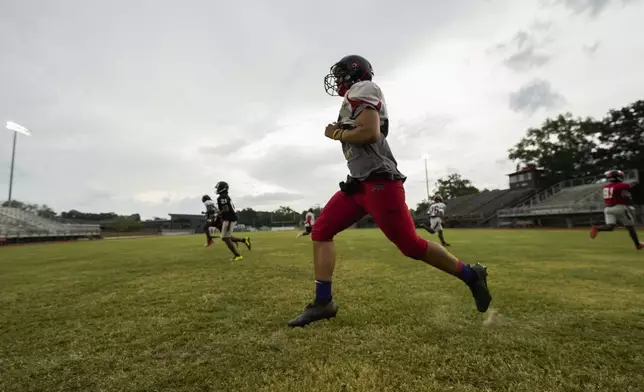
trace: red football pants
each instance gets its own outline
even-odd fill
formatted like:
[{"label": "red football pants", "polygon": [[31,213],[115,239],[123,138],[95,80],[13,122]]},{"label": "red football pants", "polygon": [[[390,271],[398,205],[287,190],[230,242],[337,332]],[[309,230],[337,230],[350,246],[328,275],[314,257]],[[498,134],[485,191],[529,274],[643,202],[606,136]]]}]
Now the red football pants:
[{"label": "red football pants", "polygon": [[350,196],[341,191],[337,192],[322,209],[321,214],[315,223],[311,235],[313,241],[332,241],[335,235],[349,227],[367,214],[371,215],[378,226],[389,240],[395,244],[403,254],[411,258],[420,259],[425,256],[429,244],[417,234],[413,220],[405,200],[405,191],[402,181],[386,180],[368,180],[360,183],[360,191]]}]

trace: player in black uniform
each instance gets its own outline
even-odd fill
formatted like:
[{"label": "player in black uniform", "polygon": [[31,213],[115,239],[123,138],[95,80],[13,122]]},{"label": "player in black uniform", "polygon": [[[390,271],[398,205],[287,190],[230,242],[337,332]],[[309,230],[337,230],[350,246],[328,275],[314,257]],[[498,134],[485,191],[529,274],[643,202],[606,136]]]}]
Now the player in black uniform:
[{"label": "player in black uniform", "polygon": [[234,206],[228,194],[229,187],[227,183],[223,181],[216,183],[215,190],[218,195],[217,204],[222,222],[221,237],[233,254],[233,261],[240,261],[244,259],[238,252],[236,244],[241,242],[244,243],[249,250],[251,249],[251,242],[250,237],[240,238],[231,236],[237,221],[237,217]]},{"label": "player in black uniform", "polygon": [[213,239],[218,237],[213,237],[210,233],[210,228],[213,227],[222,232],[222,221],[218,214],[217,206],[216,205],[209,195],[205,195],[202,197],[202,201],[206,207],[206,211],[201,213],[205,215],[204,233],[205,232],[207,240],[205,247],[209,247],[214,243]]}]

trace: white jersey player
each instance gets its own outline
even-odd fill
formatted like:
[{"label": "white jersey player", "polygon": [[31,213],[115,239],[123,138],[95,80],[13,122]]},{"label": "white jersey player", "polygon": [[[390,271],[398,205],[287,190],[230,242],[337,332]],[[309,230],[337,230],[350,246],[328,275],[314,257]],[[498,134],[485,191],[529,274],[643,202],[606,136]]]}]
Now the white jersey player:
[{"label": "white jersey player", "polygon": [[445,203],[440,195],[436,195],[433,199],[433,203],[429,207],[427,213],[429,217],[429,225],[425,224],[422,226],[431,234],[438,233],[441,243],[441,244],[446,247],[451,245],[445,241],[443,233],[443,218],[445,213],[446,207]]},{"label": "white jersey player", "polygon": [[311,234],[315,221],[315,215],[313,211],[313,209],[309,209],[306,214],[305,217],[305,231],[301,233],[298,234],[296,238],[298,238],[302,236],[306,236]]},{"label": "white jersey player", "polygon": [[201,198],[207,211],[201,213],[205,215],[204,232],[206,236],[207,240],[205,247],[210,247],[214,242],[214,230],[221,230],[221,221],[218,217],[218,212],[217,204],[211,199],[209,195],[205,195]]}]

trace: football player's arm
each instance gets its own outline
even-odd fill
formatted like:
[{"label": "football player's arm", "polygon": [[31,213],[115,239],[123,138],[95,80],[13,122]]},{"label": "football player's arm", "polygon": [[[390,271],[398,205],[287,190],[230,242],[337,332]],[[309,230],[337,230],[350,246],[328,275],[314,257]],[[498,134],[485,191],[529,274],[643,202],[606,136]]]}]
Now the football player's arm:
[{"label": "football player's arm", "polygon": [[356,119],[356,127],[349,130],[337,130],[334,139],[353,144],[372,144],[378,142],[382,136],[380,130],[380,117],[378,112],[375,108],[368,106],[359,113]]}]

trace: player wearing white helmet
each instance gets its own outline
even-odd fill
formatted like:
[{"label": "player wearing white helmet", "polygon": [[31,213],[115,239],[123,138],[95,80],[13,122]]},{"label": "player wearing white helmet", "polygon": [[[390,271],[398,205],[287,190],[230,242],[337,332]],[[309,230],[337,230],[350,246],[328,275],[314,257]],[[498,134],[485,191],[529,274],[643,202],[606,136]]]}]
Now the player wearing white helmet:
[{"label": "player wearing white helmet", "polygon": [[443,218],[445,213],[446,207],[442,197],[439,195],[433,196],[433,203],[429,207],[427,212],[429,219],[429,225],[425,224],[422,226],[431,234],[439,233],[438,235],[442,245],[446,247],[451,245],[444,240]]}]

